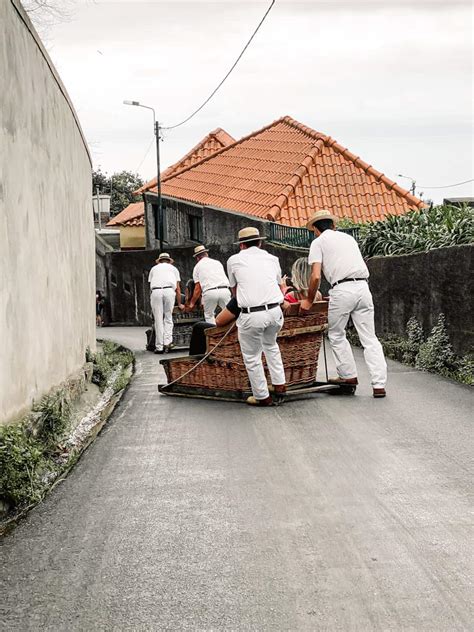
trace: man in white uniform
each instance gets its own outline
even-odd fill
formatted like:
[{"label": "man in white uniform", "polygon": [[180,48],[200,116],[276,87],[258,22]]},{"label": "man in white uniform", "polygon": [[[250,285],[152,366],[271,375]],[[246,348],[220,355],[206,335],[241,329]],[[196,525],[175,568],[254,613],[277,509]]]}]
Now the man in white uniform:
[{"label": "man in white uniform", "polygon": [[223,265],[217,260],[210,258],[208,254],[208,250],[205,246],[201,245],[194,249],[194,256],[197,262],[193,271],[193,278],[195,285],[193,295],[188,305],[188,309],[192,310],[201,295],[204,311],[204,315],[205,321],[215,325],[215,312],[217,307],[224,308],[231,298],[229,287],[229,281],[225,273]]},{"label": "man in white uniform", "polygon": [[364,350],[364,357],[371,376],[374,398],[385,397],[386,393],[387,368],[382,347],[375,333],[373,300],[368,284],[369,271],[363,259],[357,243],[350,235],[337,231],[335,227],[336,219],[328,210],[320,210],[315,213],[306,226],[318,236],[311,244],[308,262],[313,266],[307,300],[301,302],[303,309],[309,309],[319,286],[322,272],[331,286],[328,317],[328,337],[335,358],[338,375],[338,381],[356,385],[358,383],[356,366],[350,345],[346,337],[346,327],[350,316],[351,317]]},{"label": "man in white uniform", "polygon": [[160,354],[164,352],[168,352],[172,346],[173,332],[173,322],[172,313],[176,298],[179,309],[184,309],[181,300],[180,277],[178,269],[172,265],[171,259],[169,253],[161,253],[156,261],[156,265],[151,269],[148,279],[150,286],[151,295],[150,302],[153,313],[155,326],[155,353]]},{"label": "man in white uniform", "polygon": [[238,306],[242,309],[237,321],[239,343],[251,386],[253,395],[246,400],[251,405],[267,406],[272,405],[262,361],[262,351],[265,355],[275,393],[282,395],[286,390],[284,369],[280,351],[277,341],[277,336],[283,324],[283,315],[281,307],[283,300],[281,270],[278,259],[261,248],[262,239],[257,228],[249,227],[241,230],[238,235],[240,252],[230,257],[227,263],[228,276],[231,287],[236,294]]}]

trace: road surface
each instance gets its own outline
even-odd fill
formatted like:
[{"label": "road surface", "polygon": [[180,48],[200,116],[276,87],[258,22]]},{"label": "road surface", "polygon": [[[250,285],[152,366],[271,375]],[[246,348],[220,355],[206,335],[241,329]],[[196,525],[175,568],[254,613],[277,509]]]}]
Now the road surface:
[{"label": "road surface", "polygon": [[[431,630],[472,630],[470,574],[472,570],[470,516],[472,391],[467,387],[390,362],[389,396],[384,400],[373,400],[361,354],[356,353],[362,384],[355,397],[322,396],[272,409],[255,409],[239,404],[159,396],[155,385],[164,379],[158,356],[140,351],[134,381],[101,435],[67,479],[3,541],[2,630],[116,631],[175,630]],[[109,328],[98,333],[138,350],[144,347],[144,329]]]}]

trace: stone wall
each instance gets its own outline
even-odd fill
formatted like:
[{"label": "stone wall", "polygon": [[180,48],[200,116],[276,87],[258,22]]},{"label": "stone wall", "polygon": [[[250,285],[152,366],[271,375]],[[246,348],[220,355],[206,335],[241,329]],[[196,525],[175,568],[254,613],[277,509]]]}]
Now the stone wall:
[{"label": "stone wall", "polygon": [[91,163],[85,142],[73,107],[48,55],[18,0],[1,0],[0,5],[0,82],[1,105],[0,112],[0,215],[2,222],[0,233],[0,421],[4,423],[15,418],[30,407],[33,400],[66,380],[84,365],[86,347],[95,347],[94,290],[94,236],[91,197]]}]

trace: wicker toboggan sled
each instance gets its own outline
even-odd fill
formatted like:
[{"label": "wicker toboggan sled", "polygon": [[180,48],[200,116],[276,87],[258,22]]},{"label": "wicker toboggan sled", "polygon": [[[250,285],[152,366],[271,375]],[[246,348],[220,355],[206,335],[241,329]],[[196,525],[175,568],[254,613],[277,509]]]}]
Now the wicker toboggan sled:
[{"label": "wicker toboggan sled", "polygon": [[[157,387],[162,394],[239,401],[244,401],[251,392],[249,381],[241,353],[235,324],[225,327],[205,329],[206,341],[206,356],[186,356],[161,360],[168,380],[168,384]],[[354,392],[355,388],[347,388],[316,381],[319,354],[327,324],[328,302],[322,301],[315,304],[310,311],[301,311],[297,304],[291,306],[285,315],[284,325],[278,336],[278,341],[284,366],[289,399],[293,395],[321,391]],[[264,361],[265,370],[270,384],[270,377]]]}]

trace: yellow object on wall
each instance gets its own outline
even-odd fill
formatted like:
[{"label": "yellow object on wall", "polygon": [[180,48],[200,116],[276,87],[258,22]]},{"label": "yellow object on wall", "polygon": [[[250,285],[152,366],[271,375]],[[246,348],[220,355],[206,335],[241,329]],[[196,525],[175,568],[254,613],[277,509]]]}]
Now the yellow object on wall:
[{"label": "yellow object on wall", "polygon": [[120,226],[120,249],[141,249],[145,248],[145,226]]}]

